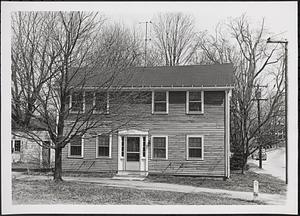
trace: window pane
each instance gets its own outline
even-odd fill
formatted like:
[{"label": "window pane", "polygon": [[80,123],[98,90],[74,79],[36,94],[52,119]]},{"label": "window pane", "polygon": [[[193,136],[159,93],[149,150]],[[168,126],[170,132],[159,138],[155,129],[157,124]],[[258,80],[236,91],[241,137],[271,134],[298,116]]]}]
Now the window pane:
[{"label": "window pane", "polygon": [[108,158],[109,154],[109,147],[107,147],[99,146],[98,149],[98,156],[107,156]]},{"label": "window pane", "polygon": [[153,137],[153,145],[155,149],[155,147],[158,148],[165,148],[166,144],[166,138],[164,137]]},{"label": "window pane", "polygon": [[139,151],[140,147],[139,149],[140,142],[138,137],[128,137],[127,140],[127,151],[130,152],[139,152]]},{"label": "window pane", "polygon": [[201,148],[201,140],[202,142],[201,137],[190,137],[189,140],[189,147],[197,147]]},{"label": "window pane", "polygon": [[189,94],[189,101],[201,101],[201,91],[196,91],[198,92],[192,91],[190,91]]},{"label": "window pane", "polygon": [[201,149],[189,149],[189,158],[201,158],[202,149],[201,151]]},{"label": "window pane", "polygon": [[102,146],[109,147],[109,136],[107,135],[101,135],[99,136],[98,137],[98,146]]},{"label": "window pane", "polygon": [[154,111],[157,112],[166,112],[166,103],[165,102],[159,103],[161,102],[155,102],[154,107]]},{"label": "window pane", "polygon": [[15,152],[20,152],[21,145],[21,141],[19,140],[15,140]]},{"label": "window pane", "polygon": [[81,136],[77,135],[73,137],[70,141],[70,146],[71,144],[70,151],[71,156],[81,156],[81,152],[82,154],[81,149],[82,141]]},{"label": "window pane", "polygon": [[73,92],[72,97],[72,110],[75,111],[83,111],[83,93],[81,92]]},{"label": "window pane", "polygon": [[127,153],[127,161],[139,161],[139,153]]},{"label": "window pane", "polygon": [[146,137],[143,137],[143,157],[145,157],[145,152],[146,148],[145,150],[146,146]]},{"label": "window pane", "polygon": [[121,152],[121,156],[124,157],[124,137],[122,137],[122,141]]},{"label": "window pane", "polygon": [[71,146],[71,155],[74,156],[81,156],[81,146]]},{"label": "window pane", "polygon": [[85,102],[87,106],[92,106],[93,102],[94,93],[92,92],[85,92]]},{"label": "window pane", "polygon": [[189,105],[189,111],[193,111],[191,112],[196,111],[197,111],[201,112],[202,110],[201,102],[190,102]]},{"label": "window pane", "polygon": [[166,158],[166,149],[154,149],[153,152],[153,157],[156,158]]},{"label": "window pane", "polygon": [[166,92],[154,92],[154,100],[157,101],[166,101]]},{"label": "window pane", "polygon": [[105,92],[96,92],[95,95],[95,110],[98,111],[106,112],[107,106],[107,93]]}]

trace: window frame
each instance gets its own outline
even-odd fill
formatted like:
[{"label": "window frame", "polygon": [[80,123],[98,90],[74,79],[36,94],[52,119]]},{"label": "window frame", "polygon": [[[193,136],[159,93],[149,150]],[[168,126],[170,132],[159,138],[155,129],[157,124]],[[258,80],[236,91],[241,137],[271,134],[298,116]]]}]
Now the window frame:
[{"label": "window frame", "polygon": [[[168,136],[166,135],[152,135],[151,138],[151,160],[168,160]],[[154,147],[153,138],[162,138],[160,137],[166,138],[165,149],[166,147],[166,153],[165,158],[155,158],[153,157]]]},{"label": "window frame", "polygon": [[[204,135],[186,135],[186,160],[196,160],[203,161],[204,159]],[[189,138],[201,138],[201,157],[197,158],[199,157],[189,157]]]},{"label": "window frame", "polygon": [[[155,91],[152,91],[152,114],[169,114],[169,91],[162,91],[164,90],[160,91],[159,90]],[[156,111],[154,110],[155,104],[155,100],[154,95],[155,97],[155,92],[165,92],[166,94],[166,111],[164,112],[160,111]]]},{"label": "window frame", "polygon": [[[186,114],[204,114],[204,91],[197,91],[191,90],[193,91],[186,91]],[[201,111],[189,111],[189,105],[190,101],[189,98],[190,92],[200,92],[201,94]],[[193,101],[196,102],[200,102],[198,101]]]},{"label": "window frame", "polygon": [[[22,140],[20,139],[12,139],[13,143],[13,153],[21,153]],[[20,141],[20,150],[18,151],[14,150],[16,149],[15,146],[15,141]]]},{"label": "window frame", "polygon": [[82,91],[83,96],[82,107],[83,107],[82,110],[78,111],[76,111],[72,109],[73,95],[74,92],[78,92],[76,91],[72,91],[69,97],[70,97],[69,102],[70,113],[84,113],[85,111],[85,91]]},{"label": "window frame", "polygon": [[[94,92],[93,97],[93,108],[94,106],[93,114],[101,114],[101,111],[96,110],[96,93],[98,92]],[[108,91],[104,93],[106,93],[106,111],[102,114],[109,114],[109,93]]]},{"label": "window frame", "polygon": [[75,158],[82,159],[84,156],[84,136],[81,136],[81,153],[80,157],[79,155],[71,155],[71,139],[70,142],[68,144],[68,158]]},{"label": "window frame", "polygon": [[96,139],[96,158],[103,158],[110,159],[112,158],[111,154],[112,156],[112,134],[108,134],[109,140],[109,155],[107,156],[100,156],[98,155],[99,151],[98,146],[99,148],[99,142],[98,137],[101,136],[106,135],[104,134],[97,134]]}]

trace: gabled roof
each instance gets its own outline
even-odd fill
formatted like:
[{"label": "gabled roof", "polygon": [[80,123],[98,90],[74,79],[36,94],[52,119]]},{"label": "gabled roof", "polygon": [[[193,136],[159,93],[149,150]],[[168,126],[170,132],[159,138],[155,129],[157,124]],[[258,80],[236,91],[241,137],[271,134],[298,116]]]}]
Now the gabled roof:
[{"label": "gabled roof", "polygon": [[[233,73],[234,69],[232,64],[215,64],[213,65],[199,65],[177,66],[169,66],[147,67],[135,67],[126,69],[125,73],[120,73],[118,77],[112,86],[122,85],[122,87],[233,87]],[[99,71],[94,69],[92,79],[87,79],[84,87],[98,87],[103,82],[103,78],[102,74],[98,72]]]}]

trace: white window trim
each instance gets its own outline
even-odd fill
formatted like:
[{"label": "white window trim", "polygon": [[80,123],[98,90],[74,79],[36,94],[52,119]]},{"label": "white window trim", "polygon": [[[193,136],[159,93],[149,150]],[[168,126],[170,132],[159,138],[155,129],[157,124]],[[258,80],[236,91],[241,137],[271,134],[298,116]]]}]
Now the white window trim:
[{"label": "white window trim", "polygon": [[201,93],[201,110],[202,110],[201,112],[197,111],[189,111],[189,92],[191,91],[186,91],[186,114],[203,114],[204,112],[204,91],[200,91]]},{"label": "white window trim", "polygon": [[71,158],[83,158],[84,156],[84,136],[82,136],[81,139],[81,156],[75,155],[71,155],[71,143],[68,143],[68,157]]},{"label": "white window trim", "polygon": [[[168,158],[168,136],[166,135],[152,135],[151,138],[151,159],[156,160],[167,160]],[[154,158],[153,155],[153,149],[154,145],[153,142],[153,138],[154,138],[156,137],[162,137],[166,138],[166,157],[164,158]]]},{"label": "white window trim", "polygon": [[111,158],[112,152],[112,134],[109,134],[109,156],[98,156],[98,143],[99,145],[98,140],[98,136],[104,135],[102,134],[98,134],[96,138],[96,158],[110,158],[111,160],[112,156]]},{"label": "white window trim", "polygon": [[[106,92],[106,112],[103,114],[109,114],[109,92]],[[102,112],[95,110],[96,100],[96,92],[94,92],[93,101],[93,108],[94,106],[93,114],[99,114]]]},{"label": "white window trim", "polygon": [[[204,136],[202,135],[187,135],[186,138],[186,159],[189,160],[204,160]],[[193,138],[193,137],[197,138],[201,138],[202,142],[201,143],[201,158],[189,158],[189,138]]]},{"label": "white window trim", "polygon": [[[13,153],[21,153],[22,144],[22,140],[20,139],[12,139],[13,141]],[[20,151],[15,151],[15,141],[20,141]]]},{"label": "white window trim", "polygon": [[152,91],[152,114],[169,114],[169,91],[165,91],[166,93],[166,112],[155,112],[154,109],[154,92],[159,92],[159,90],[155,91]]},{"label": "white window trim", "polygon": [[85,91],[83,91],[83,110],[81,111],[76,111],[72,110],[72,96],[73,92],[71,92],[69,102],[69,109],[70,113],[84,113],[85,111]]}]

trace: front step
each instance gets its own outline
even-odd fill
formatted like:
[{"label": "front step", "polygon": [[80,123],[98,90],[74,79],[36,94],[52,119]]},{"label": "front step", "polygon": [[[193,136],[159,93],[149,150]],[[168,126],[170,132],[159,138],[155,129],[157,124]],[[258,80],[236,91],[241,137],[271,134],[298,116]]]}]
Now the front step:
[{"label": "front step", "polygon": [[148,174],[147,172],[135,171],[120,171],[111,179],[127,180],[141,180],[141,181],[145,179]]}]

